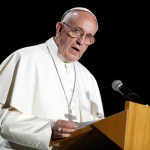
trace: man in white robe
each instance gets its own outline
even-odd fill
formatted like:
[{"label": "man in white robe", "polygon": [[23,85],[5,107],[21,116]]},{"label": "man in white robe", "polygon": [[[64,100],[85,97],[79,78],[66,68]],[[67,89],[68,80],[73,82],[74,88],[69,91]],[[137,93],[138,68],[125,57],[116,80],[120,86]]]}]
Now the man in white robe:
[{"label": "man in white robe", "polygon": [[[0,149],[30,150],[39,149],[54,149],[50,144],[51,139],[63,138],[67,137],[79,127],[74,122],[84,122],[97,120],[103,118],[104,114],[102,102],[97,82],[92,74],[78,61],[89,45],[93,43],[93,35],[97,32],[98,26],[97,20],[94,14],[86,8],[72,8],[63,15],[61,22],[56,23],[56,36],[51,38],[44,43],[37,45],[23,48],[16,51],[11,54],[4,60],[0,66],[0,142]],[[71,32],[79,32],[80,37],[74,37]],[[67,23],[74,25],[75,21],[78,23],[72,29]],[[80,25],[81,25],[84,32],[81,36]],[[64,40],[68,38],[68,42]],[[58,129],[62,129],[60,133]]]}]

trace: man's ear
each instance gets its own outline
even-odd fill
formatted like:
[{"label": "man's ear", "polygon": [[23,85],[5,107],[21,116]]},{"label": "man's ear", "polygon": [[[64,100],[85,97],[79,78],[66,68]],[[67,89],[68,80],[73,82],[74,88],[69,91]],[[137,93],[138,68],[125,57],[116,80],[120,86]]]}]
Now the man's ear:
[{"label": "man's ear", "polygon": [[59,30],[60,33],[62,29],[62,26]]},{"label": "man's ear", "polygon": [[62,27],[62,23],[60,22],[59,21],[56,25],[56,33],[59,34],[61,33]]}]

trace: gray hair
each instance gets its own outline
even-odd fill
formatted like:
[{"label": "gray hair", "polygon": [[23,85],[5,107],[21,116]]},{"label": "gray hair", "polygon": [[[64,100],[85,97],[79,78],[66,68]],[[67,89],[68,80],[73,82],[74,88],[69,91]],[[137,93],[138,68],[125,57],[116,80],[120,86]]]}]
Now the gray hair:
[{"label": "gray hair", "polygon": [[63,15],[61,19],[61,22],[63,20],[66,15],[67,14],[72,11],[75,10],[79,10],[88,12],[93,15],[93,16],[95,19],[97,23],[97,31],[98,29],[98,21],[96,17],[93,12],[86,8],[82,7],[76,7],[72,8],[66,11]]}]

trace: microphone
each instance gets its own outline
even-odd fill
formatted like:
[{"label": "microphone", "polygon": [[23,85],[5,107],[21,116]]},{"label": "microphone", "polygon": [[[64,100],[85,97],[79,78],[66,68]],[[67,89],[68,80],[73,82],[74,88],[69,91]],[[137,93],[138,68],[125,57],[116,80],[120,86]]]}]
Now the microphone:
[{"label": "microphone", "polygon": [[112,89],[118,92],[123,95],[125,99],[135,102],[142,103],[139,101],[141,101],[139,96],[130,89],[126,88],[123,84],[122,81],[118,80],[114,80],[112,83]]}]

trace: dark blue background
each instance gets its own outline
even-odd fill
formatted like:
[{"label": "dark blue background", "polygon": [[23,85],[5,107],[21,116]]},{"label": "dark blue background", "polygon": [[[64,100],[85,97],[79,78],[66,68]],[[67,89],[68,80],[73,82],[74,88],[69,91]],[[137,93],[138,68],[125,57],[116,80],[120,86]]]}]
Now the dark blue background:
[{"label": "dark blue background", "polygon": [[88,0],[84,1],[74,0],[63,0],[54,2],[50,1],[34,2],[21,1],[16,3],[12,2],[1,4],[0,16],[1,20],[0,37],[1,35],[0,53],[1,51],[0,62],[13,51],[20,48],[44,42],[49,38],[55,34],[55,25],[57,21],[59,21],[63,13],[68,9],[78,6],[86,7],[95,13],[99,22],[100,29],[96,35],[96,43],[89,48],[80,61],[82,63],[93,73],[97,80],[99,85],[104,107],[105,115],[108,116],[124,110],[125,100],[122,95],[112,90],[111,85],[112,81],[119,78],[126,85],[141,97],[144,103],[150,104],[149,87],[150,80],[149,65],[150,64],[149,53],[150,48],[149,43],[149,30],[150,22],[149,24],[150,13],[148,2],[140,1],[142,2],[132,1],[122,1],[114,2],[110,1]]}]

